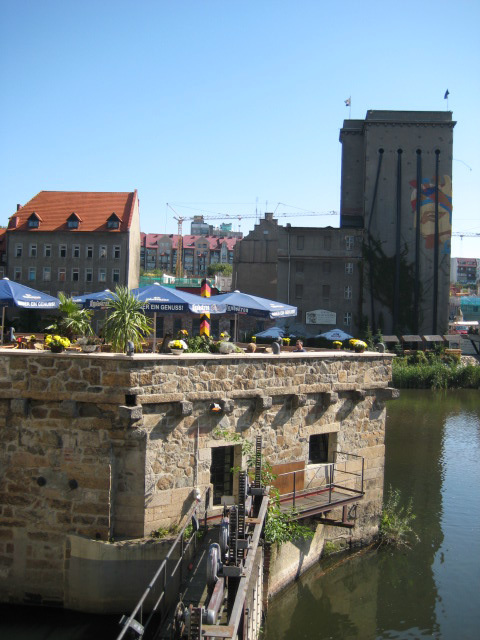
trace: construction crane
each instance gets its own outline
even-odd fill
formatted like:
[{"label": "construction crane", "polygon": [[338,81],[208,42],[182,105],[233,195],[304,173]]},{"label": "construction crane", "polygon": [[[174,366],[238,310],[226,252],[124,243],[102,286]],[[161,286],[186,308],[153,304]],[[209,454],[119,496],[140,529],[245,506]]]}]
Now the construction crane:
[{"label": "construction crane", "polygon": [[176,278],[183,278],[183,263],[182,259],[183,247],[183,236],[182,231],[183,221],[189,219],[179,215],[168,202],[166,204],[171,210],[178,214],[174,218],[178,224],[178,231],[177,246],[176,261],[175,274]]},{"label": "construction crane", "polygon": [[453,235],[451,236],[458,236],[462,238],[465,237],[478,237],[480,236],[480,232],[456,232],[451,234]]}]

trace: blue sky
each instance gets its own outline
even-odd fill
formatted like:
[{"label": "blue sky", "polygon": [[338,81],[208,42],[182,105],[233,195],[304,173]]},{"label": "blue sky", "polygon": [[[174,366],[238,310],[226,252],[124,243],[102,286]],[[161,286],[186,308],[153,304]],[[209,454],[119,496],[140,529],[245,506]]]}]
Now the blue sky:
[{"label": "blue sky", "polygon": [[[0,130],[0,224],[5,225],[19,203],[24,204],[40,190],[123,191],[138,189],[142,232],[177,232],[176,214],[187,217],[202,213],[207,217],[221,217],[246,233],[266,210],[276,211],[283,223],[318,226],[338,226],[339,215],[299,216],[304,212],[339,212],[341,147],[338,132],[349,112],[343,100],[352,96],[351,118],[364,118],[368,109],[446,110],[445,89],[450,91],[448,106],[455,120],[453,178],[453,232],[480,233],[478,106],[480,102],[480,3],[476,1],[405,0],[401,2],[296,0],[154,0],[60,0],[0,0]],[[453,237],[452,256],[480,258],[480,239]],[[184,222],[184,234],[190,231],[190,221]]]}]

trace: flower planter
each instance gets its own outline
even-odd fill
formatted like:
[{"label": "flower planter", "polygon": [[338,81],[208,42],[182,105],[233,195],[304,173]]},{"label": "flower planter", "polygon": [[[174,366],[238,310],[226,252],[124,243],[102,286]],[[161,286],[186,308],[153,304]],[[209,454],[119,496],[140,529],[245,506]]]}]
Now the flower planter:
[{"label": "flower planter", "polygon": [[170,348],[171,353],[178,356],[183,354],[183,349],[180,349]]},{"label": "flower planter", "polygon": [[81,348],[82,352],[87,353],[92,353],[97,351],[98,345],[81,345]]},{"label": "flower planter", "polygon": [[64,351],[64,347],[60,345],[52,345],[50,348],[51,352],[54,353],[61,353]]}]

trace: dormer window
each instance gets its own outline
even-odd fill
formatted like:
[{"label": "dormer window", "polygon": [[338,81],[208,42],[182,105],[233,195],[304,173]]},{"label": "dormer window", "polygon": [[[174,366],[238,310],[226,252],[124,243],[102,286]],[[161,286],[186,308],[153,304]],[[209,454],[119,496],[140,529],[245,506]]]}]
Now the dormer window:
[{"label": "dormer window", "polygon": [[40,218],[34,211],[28,219],[28,228],[31,229],[39,228]]},{"label": "dormer window", "polygon": [[81,220],[79,216],[74,212],[68,217],[67,222],[67,228],[70,229],[77,229],[79,228],[79,224]]},{"label": "dormer window", "polygon": [[115,212],[113,212],[109,218],[107,220],[107,229],[119,229],[120,224],[120,220],[118,216],[117,216]]}]

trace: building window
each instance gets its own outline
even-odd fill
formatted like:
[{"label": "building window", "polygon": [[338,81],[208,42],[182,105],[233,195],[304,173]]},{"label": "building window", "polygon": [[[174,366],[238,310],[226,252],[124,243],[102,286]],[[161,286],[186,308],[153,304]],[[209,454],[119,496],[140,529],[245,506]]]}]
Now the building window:
[{"label": "building window", "polygon": [[112,278],[113,282],[118,283],[120,280],[120,270],[118,269],[113,269],[112,274]]},{"label": "building window", "polygon": [[45,246],[44,244],[44,257],[46,257],[50,258],[52,254],[52,247],[50,244],[46,244]]},{"label": "building window", "polygon": [[345,286],[344,289],[344,298],[347,299],[351,299],[352,297],[352,288],[349,286]]},{"label": "building window", "polygon": [[86,245],[86,258],[89,259],[93,258],[93,247],[92,245],[88,245],[87,247]]},{"label": "building window", "polygon": [[[196,336],[200,335],[200,319],[198,318],[193,318],[192,321],[192,336]],[[233,335],[233,331],[231,331],[231,335]]]},{"label": "building window", "polygon": [[78,219],[74,218],[69,218],[67,221],[67,228],[70,229],[78,229],[79,223]]},{"label": "building window", "polygon": [[322,296],[323,300],[328,300],[330,297],[330,285],[325,284],[323,285],[322,286]]},{"label": "building window", "polygon": [[16,281],[20,281],[22,277],[22,269],[19,267],[15,267],[14,276],[14,280]]},{"label": "building window", "polygon": [[34,258],[38,257],[37,256],[37,244],[30,244],[29,249],[29,257]]},{"label": "building window", "polygon": [[59,268],[58,273],[58,281],[61,282],[65,282],[66,280],[66,269],[64,268]]},{"label": "building window", "polygon": [[121,252],[120,250],[120,246],[117,245],[113,247],[113,256],[116,260],[120,259]]},{"label": "building window", "polygon": [[295,268],[297,273],[303,273],[304,271],[304,262],[302,261],[296,261],[295,264]]},{"label": "building window", "polygon": [[22,257],[23,247],[23,245],[21,244],[16,244],[15,247],[15,257]]},{"label": "building window", "polygon": [[99,250],[99,258],[106,258],[107,256],[107,247],[104,245],[100,245]]},{"label": "building window", "polygon": [[212,448],[211,453],[210,482],[213,486],[213,505],[220,505],[222,496],[233,496],[233,476],[232,469],[234,465],[234,446],[228,446],[226,447],[216,447]]},{"label": "building window", "polygon": [[351,326],[352,315],[351,312],[345,312],[344,317],[343,324],[348,327]]},{"label": "building window", "polygon": [[28,220],[28,228],[38,228],[39,226],[39,219],[36,217],[31,216]]},{"label": "building window", "polygon": [[301,284],[296,284],[295,287],[295,298],[300,299],[303,297],[303,285]]},{"label": "building window", "polygon": [[324,261],[322,265],[323,270],[323,274],[327,275],[331,273],[331,262],[327,261]]},{"label": "building window", "polygon": [[309,439],[309,463],[313,464],[326,463],[329,461],[329,433],[325,434],[321,434],[311,435]]},{"label": "building window", "polygon": [[350,275],[354,274],[353,273],[353,263],[351,262],[346,262],[345,265],[345,274]]},{"label": "building window", "polygon": [[74,282],[78,282],[79,280],[79,269],[77,268],[73,268],[72,271],[72,281]]},{"label": "building window", "polygon": [[304,236],[297,236],[297,250],[303,250],[304,248]]},{"label": "building window", "polygon": [[73,259],[74,258],[80,258],[80,245],[73,245],[72,252]]},{"label": "building window", "polygon": [[30,267],[29,270],[28,276],[28,280],[31,282],[36,280],[36,268],[34,267]]},{"label": "building window", "polygon": [[354,246],[354,236],[345,236],[346,250],[349,251],[353,250]]},{"label": "building window", "polygon": [[331,236],[324,236],[324,249],[326,250],[330,250],[331,248]]},{"label": "building window", "polygon": [[106,282],[106,270],[105,268],[101,268],[98,272],[98,281],[101,282]]},{"label": "building window", "polygon": [[85,268],[85,281],[88,282],[92,282],[93,280],[93,271],[91,268],[87,268],[86,270]]},{"label": "building window", "polygon": [[67,246],[65,245],[60,245],[59,248],[59,257],[64,258],[68,257],[67,256]]},{"label": "building window", "polygon": [[51,280],[51,267],[44,267],[43,270],[43,281],[48,282],[52,281]]}]

